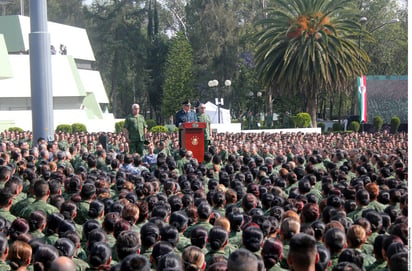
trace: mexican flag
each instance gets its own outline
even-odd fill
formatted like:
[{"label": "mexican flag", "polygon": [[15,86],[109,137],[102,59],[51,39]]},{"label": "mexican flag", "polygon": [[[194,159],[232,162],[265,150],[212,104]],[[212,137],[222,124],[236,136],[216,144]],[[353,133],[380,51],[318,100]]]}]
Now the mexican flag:
[{"label": "mexican flag", "polygon": [[357,77],[358,89],[359,106],[360,114],[360,121],[362,124],[362,120],[365,123],[367,123],[367,95],[366,80],[366,76],[360,76],[362,77]]}]

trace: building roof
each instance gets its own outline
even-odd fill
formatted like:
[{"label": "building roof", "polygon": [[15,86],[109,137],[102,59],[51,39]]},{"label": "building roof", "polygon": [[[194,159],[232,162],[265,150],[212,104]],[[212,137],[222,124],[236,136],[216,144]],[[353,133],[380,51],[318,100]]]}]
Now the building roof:
[{"label": "building roof", "polygon": [[[52,22],[48,22],[48,31],[50,34],[50,45],[54,46],[59,55],[59,48],[61,44],[67,46],[67,55],[72,55],[75,59],[79,59],[91,61],[95,61],[95,59],[87,33],[85,29]],[[24,52],[29,50],[30,21],[30,17],[13,15],[14,16],[0,16],[0,34],[4,34],[7,47],[9,53],[13,53]]]}]

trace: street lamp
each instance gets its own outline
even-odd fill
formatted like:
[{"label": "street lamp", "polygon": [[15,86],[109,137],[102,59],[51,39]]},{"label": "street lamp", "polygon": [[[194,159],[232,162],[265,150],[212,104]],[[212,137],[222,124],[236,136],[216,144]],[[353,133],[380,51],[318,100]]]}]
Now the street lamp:
[{"label": "street lamp", "polygon": [[[218,94],[220,96],[217,98],[215,98],[215,103],[218,107],[218,122],[220,125],[221,121],[221,106],[224,105],[224,101],[223,97],[219,97],[221,96],[220,90]],[[208,82],[208,86],[211,88],[218,88],[219,83],[218,80],[211,80]],[[231,85],[231,81],[229,80],[225,80],[224,83],[225,87],[230,87]]]}]

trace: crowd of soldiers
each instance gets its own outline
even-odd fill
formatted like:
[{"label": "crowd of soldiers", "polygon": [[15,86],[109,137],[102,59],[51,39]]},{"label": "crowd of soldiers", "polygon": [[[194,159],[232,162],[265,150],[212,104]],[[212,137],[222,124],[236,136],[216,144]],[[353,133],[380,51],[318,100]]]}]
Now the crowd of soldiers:
[{"label": "crowd of soldiers", "polygon": [[56,133],[53,141],[47,142],[43,137],[34,141],[30,132],[4,132],[0,136],[0,270],[248,270],[407,270],[408,223],[407,190],[408,182],[407,133],[344,133],[316,134],[294,133],[232,133],[212,134],[209,147],[201,162],[194,158],[192,151],[180,148],[177,133],[146,133],[145,137],[147,144],[143,153],[129,153],[127,138],[121,133]]}]

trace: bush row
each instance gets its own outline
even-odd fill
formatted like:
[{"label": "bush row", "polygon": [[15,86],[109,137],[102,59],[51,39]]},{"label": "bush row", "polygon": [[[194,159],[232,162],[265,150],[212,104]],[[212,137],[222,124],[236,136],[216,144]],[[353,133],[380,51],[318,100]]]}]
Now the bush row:
[{"label": "bush row", "polygon": [[[400,118],[397,116],[393,116],[390,123],[391,131],[393,133],[397,133],[401,124]],[[380,116],[375,116],[373,119],[373,126],[377,132],[381,131],[384,124],[383,118]],[[360,128],[360,125],[359,121],[353,121],[349,124],[348,129],[355,132],[359,132]],[[329,127],[328,131],[332,131],[336,132],[343,131],[344,128],[341,123],[338,122],[334,122],[331,130]],[[325,129],[325,124],[321,122],[317,125],[324,133]]]},{"label": "bush row", "polygon": [[[302,112],[290,117],[291,125],[289,125],[293,128],[307,128],[311,126],[311,118],[309,113]],[[61,124],[56,127],[56,132],[65,132],[70,133],[83,132],[87,132],[87,126],[81,123],[74,123],[72,124]],[[156,125],[156,120],[149,119],[145,122],[148,126],[148,130],[152,132],[175,132],[179,129],[174,125]],[[332,131],[336,132],[343,131],[343,126],[338,122],[333,123],[333,126],[326,131],[325,130],[325,123],[320,122],[316,125],[323,132],[328,132]],[[398,132],[401,122],[399,116],[393,116],[390,122],[391,132],[394,133]],[[380,116],[375,116],[373,119],[373,125],[376,131],[381,131],[384,124],[383,118]],[[350,131],[359,132],[360,128],[360,123],[357,121],[353,121],[349,124],[348,128]],[[124,128],[124,120],[115,123],[115,132],[118,133],[122,132]],[[7,130],[12,131],[23,132],[24,130],[18,127],[11,127]]]}]

